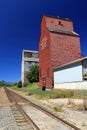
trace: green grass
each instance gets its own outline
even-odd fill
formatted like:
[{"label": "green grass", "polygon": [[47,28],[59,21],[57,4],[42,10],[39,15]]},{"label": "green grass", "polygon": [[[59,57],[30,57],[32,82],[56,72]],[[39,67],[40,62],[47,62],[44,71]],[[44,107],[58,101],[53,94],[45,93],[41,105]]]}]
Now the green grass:
[{"label": "green grass", "polygon": [[27,92],[28,92],[28,95],[32,95],[39,99],[49,99],[64,98],[84,98],[84,95],[87,99],[87,91],[85,90],[82,91],[76,90],[77,91],[73,90],[75,91],[71,90],[70,91],[68,90],[49,90],[43,91],[39,88],[38,83],[34,83],[32,84],[31,84],[21,88],[16,87],[16,86],[11,88],[13,88],[13,89],[22,91]]},{"label": "green grass", "polygon": [[23,91],[27,92],[32,90],[39,89],[38,84],[39,83],[32,83],[34,84],[30,84],[24,87],[19,88],[16,86],[11,87],[16,90]]},{"label": "green grass", "polygon": [[74,94],[74,98],[83,98],[81,99],[87,98],[87,90],[84,90],[80,91],[75,91]]},{"label": "green grass", "polygon": [[64,110],[62,108],[58,107],[54,107],[54,111],[59,112],[64,112]]},{"label": "green grass", "polygon": [[37,91],[34,93],[36,98],[41,99],[50,99],[63,98],[71,97],[71,95],[69,93],[55,90],[51,90],[49,91]]}]

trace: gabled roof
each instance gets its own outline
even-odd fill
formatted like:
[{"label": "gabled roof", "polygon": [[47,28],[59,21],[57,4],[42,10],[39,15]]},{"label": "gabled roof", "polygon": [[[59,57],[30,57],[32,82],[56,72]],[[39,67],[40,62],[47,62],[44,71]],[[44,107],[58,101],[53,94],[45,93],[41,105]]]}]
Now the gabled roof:
[{"label": "gabled roof", "polygon": [[58,16],[55,16],[43,15],[50,18],[54,18],[63,20],[67,21],[72,22],[72,20],[68,18],[62,18]]},{"label": "gabled roof", "polygon": [[27,52],[38,53],[38,51],[34,50],[23,50],[23,52]]},{"label": "gabled roof", "polygon": [[56,70],[67,66],[70,65],[81,62],[85,60],[87,60],[87,57],[82,57],[84,58],[80,58],[76,60],[70,62],[66,64],[64,64],[54,69],[54,72]]},{"label": "gabled roof", "polygon": [[68,35],[79,36],[79,34],[75,33],[77,32],[67,30],[63,30],[52,28],[49,27],[48,30],[53,33],[56,33]]}]

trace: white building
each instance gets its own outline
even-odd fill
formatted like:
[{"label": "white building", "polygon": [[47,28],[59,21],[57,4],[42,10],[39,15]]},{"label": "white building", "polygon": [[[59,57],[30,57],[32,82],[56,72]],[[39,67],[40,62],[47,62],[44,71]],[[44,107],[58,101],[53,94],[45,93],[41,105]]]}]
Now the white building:
[{"label": "white building", "polygon": [[84,58],[81,58],[77,60],[71,62],[67,64],[63,65],[59,67],[54,70],[54,88],[57,89],[87,89],[87,80],[85,76],[84,78],[84,74],[87,73],[87,57],[82,57]]},{"label": "white building", "polygon": [[22,56],[22,65],[21,70],[22,72],[21,73],[22,85],[25,83],[29,83],[28,78],[27,80],[27,75],[29,71],[30,66],[35,64],[39,64],[39,56],[38,51],[24,50],[23,49]]}]

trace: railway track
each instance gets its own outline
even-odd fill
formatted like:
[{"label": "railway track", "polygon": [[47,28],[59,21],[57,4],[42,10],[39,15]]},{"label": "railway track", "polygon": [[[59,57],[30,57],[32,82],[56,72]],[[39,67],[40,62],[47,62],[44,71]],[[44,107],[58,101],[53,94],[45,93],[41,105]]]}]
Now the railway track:
[{"label": "railway track", "polygon": [[[18,102],[23,103],[24,101],[20,96],[19,99],[17,95],[16,97],[14,93],[11,93],[11,91],[6,88],[4,88],[6,93],[8,97],[8,98],[12,104],[11,107],[12,112],[15,119],[18,127],[19,129],[20,130],[40,130],[38,127],[28,115],[27,117],[27,115],[22,108],[21,105],[18,104]],[[25,102],[25,106],[26,104],[27,103],[29,102]],[[13,95],[14,94],[14,97]]]},{"label": "railway track", "polygon": [[[35,125],[39,122],[37,122],[33,123],[35,122],[31,119],[32,115],[33,114],[30,114],[35,112],[33,111],[37,111],[38,115],[35,116],[39,116],[39,111],[43,112],[44,113],[48,116],[51,117],[51,121],[52,119],[57,121],[55,122],[62,124],[61,126],[62,127],[60,128],[65,127],[64,130],[72,130],[70,129],[75,130],[82,130],[68,122],[53,114],[44,108],[38,105],[37,105],[34,103],[23,97],[12,90],[9,89],[5,87],[5,90],[10,101],[14,103],[13,104],[15,104],[15,105],[16,106],[13,105],[12,105],[12,109],[13,113],[15,113],[14,111],[16,111],[16,108],[17,108],[18,111],[20,111],[21,115],[22,113],[22,118],[20,115],[20,114],[17,114],[18,112],[16,114],[17,120],[16,118],[18,125],[20,125],[21,127],[21,123],[25,125],[25,126],[22,125],[23,126],[22,129],[20,127],[20,130],[30,130],[36,129],[37,130],[41,130],[38,125]],[[23,108],[26,106],[28,106],[29,113],[30,111],[32,112],[28,114],[26,114],[26,111],[25,113]],[[57,127],[56,128],[56,129],[54,128],[53,130],[55,129],[56,130],[57,130]],[[62,130],[63,129],[58,129],[58,130]],[[23,127],[25,128],[27,129],[23,129]],[[27,123],[28,125],[28,126],[26,125]],[[15,107],[15,106],[17,107],[15,108]],[[20,116],[21,118],[19,118]],[[46,130],[48,130],[47,128]]]}]

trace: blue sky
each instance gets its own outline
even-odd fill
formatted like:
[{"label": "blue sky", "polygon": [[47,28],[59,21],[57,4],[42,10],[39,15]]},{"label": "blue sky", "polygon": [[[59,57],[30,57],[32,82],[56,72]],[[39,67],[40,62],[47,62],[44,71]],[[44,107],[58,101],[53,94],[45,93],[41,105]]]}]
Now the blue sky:
[{"label": "blue sky", "polygon": [[15,82],[21,80],[21,67],[22,51],[23,49],[32,50],[38,50],[38,44],[40,36],[40,32],[41,20],[43,15],[58,16],[62,17],[63,18],[68,18],[73,20],[74,26],[74,30],[80,35],[81,49],[82,55],[83,53],[86,57],[87,55],[87,8],[87,1],[85,0],[84,1],[80,0],[0,0],[0,80],[4,80],[8,82]]}]

